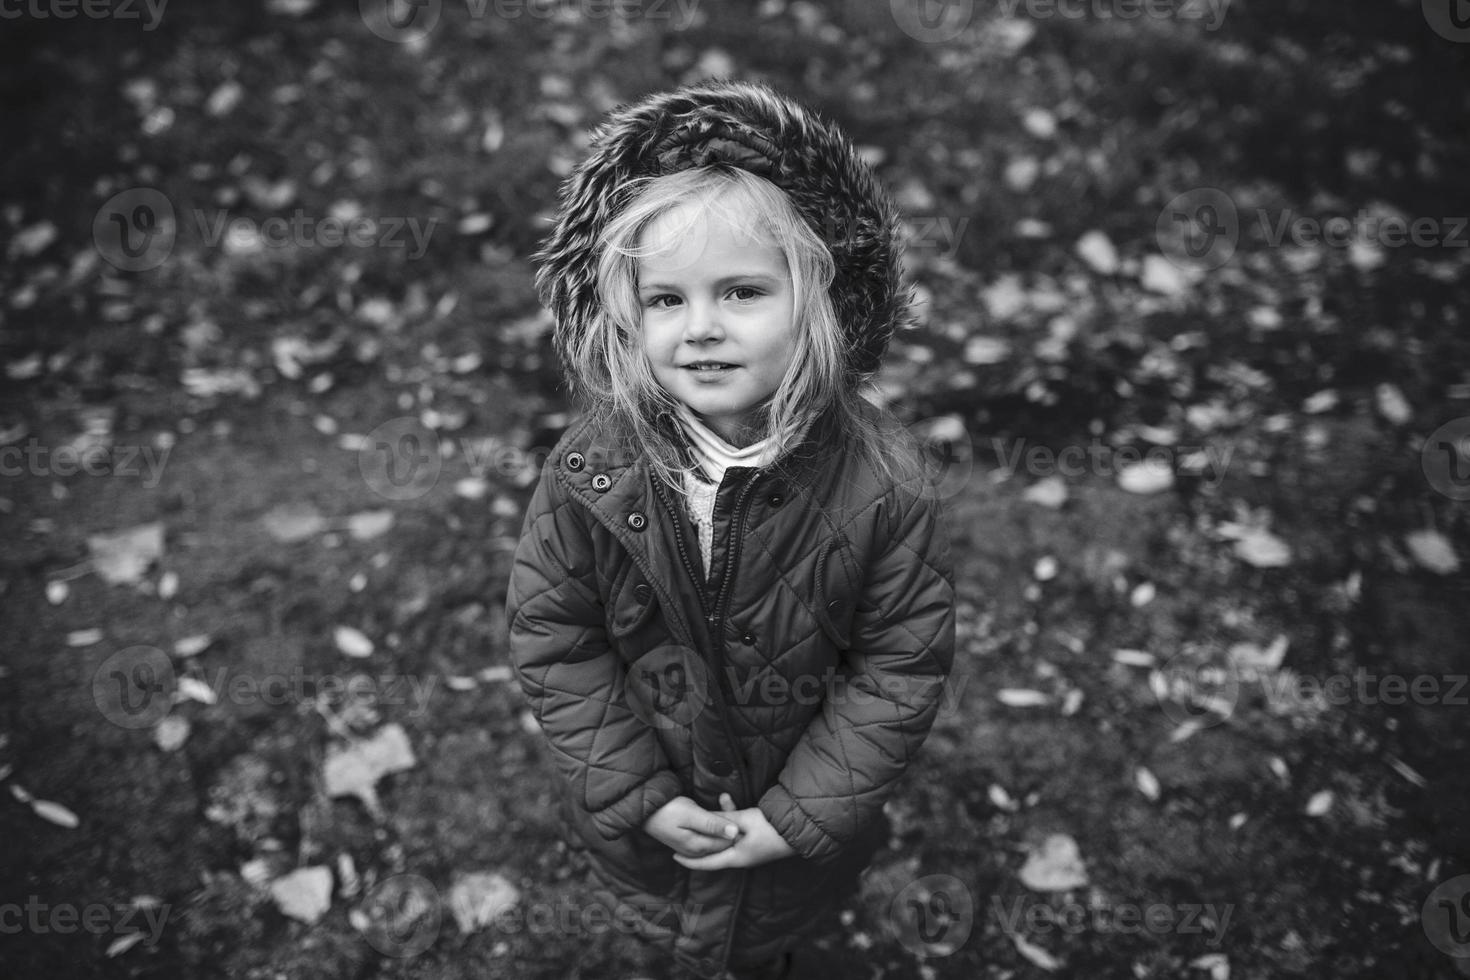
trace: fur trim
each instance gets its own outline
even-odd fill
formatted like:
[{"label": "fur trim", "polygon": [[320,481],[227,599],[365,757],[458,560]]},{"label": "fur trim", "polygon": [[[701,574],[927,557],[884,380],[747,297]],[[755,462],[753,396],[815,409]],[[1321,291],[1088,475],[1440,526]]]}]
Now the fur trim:
[{"label": "fur trim", "polygon": [[830,294],[848,342],[848,377],[853,384],[876,370],[894,330],[912,320],[910,291],[900,280],[898,213],[847,137],[818,115],[762,84],[708,80],[670,92],[656,94],[615,109],[593,136],[591,154],[563,183],[555,227],[538,252],[537,286],[542,300],[555,316],[554,345],[565,360],[569,339],[588,329],[597,308],[595,245],[604,226],[624,204],[624,187],[630,179],[666,174],[718,162],[737,166],[770,180],[788,194],[796,208],[831,250],[837,270]]}]

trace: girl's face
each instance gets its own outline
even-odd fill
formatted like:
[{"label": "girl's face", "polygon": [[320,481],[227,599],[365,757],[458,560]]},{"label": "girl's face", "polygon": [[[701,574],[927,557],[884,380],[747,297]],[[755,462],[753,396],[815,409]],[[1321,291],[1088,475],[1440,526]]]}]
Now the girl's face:
[{"label": "girl's face", "polygon": [[714,209],[681,205],[652,220],[639,240],[638,280],[644,350],[658,382],[729,442],[740,447],[752,441],[754,413],[777,390],[796,352],[797,330],[794,320],[794,294],[785,256],[777,245]]}]

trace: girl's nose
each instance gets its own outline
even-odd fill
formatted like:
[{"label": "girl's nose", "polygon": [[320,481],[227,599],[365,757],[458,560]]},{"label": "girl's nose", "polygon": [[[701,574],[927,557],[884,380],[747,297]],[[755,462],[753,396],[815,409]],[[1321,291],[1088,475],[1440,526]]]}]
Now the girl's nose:
[{"label": "girl's nose", "polygon": [[723,335],[718,309],[712,304],[704,302],[690,302],[687,307],[687,315],[685,323],[685,337],[688,342],[697,343],[720,339]]}]

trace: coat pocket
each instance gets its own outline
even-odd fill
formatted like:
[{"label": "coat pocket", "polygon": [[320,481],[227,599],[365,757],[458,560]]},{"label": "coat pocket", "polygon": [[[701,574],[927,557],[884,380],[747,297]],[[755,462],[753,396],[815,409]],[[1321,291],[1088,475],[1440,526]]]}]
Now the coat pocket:
[{"label": "coat pocket", "polygon": [[640,630],[655,614],[659,605],[656,591],[643,577],[635,564],[629,562],[627,571],[613,589],[607,605],[607,627],[612,638],[623,639]]},{"label": "coat pocket", "polygon": [[851,555],[846,537],[840,533],[833,536],[820,551],[815,565],[814,614],[821,628],[841,651],[851,647],[854,618],[861,595],[862,577]]}]

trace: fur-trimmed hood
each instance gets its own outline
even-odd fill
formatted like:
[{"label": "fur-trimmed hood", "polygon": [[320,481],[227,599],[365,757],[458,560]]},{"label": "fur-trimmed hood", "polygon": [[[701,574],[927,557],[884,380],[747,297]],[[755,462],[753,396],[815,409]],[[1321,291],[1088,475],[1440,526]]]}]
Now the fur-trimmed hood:
[{"label": "fur-trimmed hood", "polygon": [[763,84],[708,80],[615,108],[593,137],[591,154],[563,183],[555,226],[536,256],[538,293],[555,318],[554,344],[565,361],[570,339],[588,330],[598,305],[596,244],[604,227],[627,201],[626,186],[631,179],[667,174],[716,163],[736,166],[770,180],[788,194],[796,208],[831,251],[837,271],[829,294],[847,339],[847,375],[852,385],[875,371],[895,329],[911,319],[909,289],[900,281],[898,213],[848,138],[820,116]]}]

